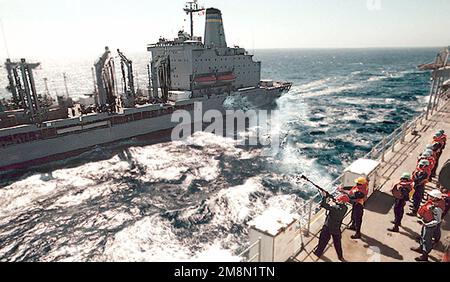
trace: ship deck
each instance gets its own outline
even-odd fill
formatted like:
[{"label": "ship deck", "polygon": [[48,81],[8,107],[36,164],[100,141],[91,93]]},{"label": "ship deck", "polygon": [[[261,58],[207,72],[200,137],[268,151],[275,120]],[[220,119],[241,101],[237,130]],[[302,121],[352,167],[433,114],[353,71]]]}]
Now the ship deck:
[{"label": "ship deck", "polygon": [[[405,207],[405,213],[399,233],[394,233],[386,230],[394,225],[390,222],[394,219],[393,206],[393,200],[390,190],[400,177],[403,172],[411,172],[415,169],[417,158],[431,139],[434,133],[441,128],[450,133],[450,101],[447,101],[438,111],[416,128],[419,134],[415,136],[407,134],[404,142],[398,142],[393,149],[387,152],[377,181],[382,185],[380,190],[375,192],[367,201],[363,220],[362,240],[354,240],[349,237],[355,232],[345,228],[342,235],[342,244],[345,260],[349,262],[371,262],[375,261],[386,262],[398,262],[402,261],[413,262],[419,254],[411,251],[409,247],[418,247],[416,240],[420,235],[421,229],[418,218],[406,215],[409,211],[409,202]],[[317,245],[319,232],[322,225],[324,216],[318,218],[312,223],[310,235],[304,239],[305,244],[304,250],[295,257],[294,261],[301,262],[339,262],[331,240],[320,260],[312,252]],[[442,257],[443,246],[440,242],[430,254],[429,261],[440,261]],[[441,241],[450,234],[450,214],[442,222],[442,232]],[[438,174],[442,166],[450,157],[450,146],[446,147],[441,157],[437,173]],[[427,190],[436,188],[437,180],[433,178],[433,181],[427,184]],[[344,223],[347,227],[350,220],[350,216],[346,216]]]}]

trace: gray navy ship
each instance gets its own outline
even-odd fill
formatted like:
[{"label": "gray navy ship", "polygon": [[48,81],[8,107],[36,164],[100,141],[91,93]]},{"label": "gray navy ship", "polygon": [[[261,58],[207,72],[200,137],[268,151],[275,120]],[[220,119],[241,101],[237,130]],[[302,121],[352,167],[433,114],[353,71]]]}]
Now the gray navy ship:
[{"label": "gray navy ship", "polygon": [[206,20],[204,38],[193,36],[193,14],[204,10],[195,2],[188,2],[184,10],[191,18],[191,33],[180,31],[177,38],[170,40],[160,38],[157,43],[148,45],[148,50],[151,54],[151,60],[148,66],[149,80],[149,89],[145,91],[135,89],[132,62],[118,49],[122,82],[119,90],[115,69],[115,59],[107,46],[104,53],[95,63],[92,72],[96,90],[86,100],[74,101],[67,96],[57,97],[57,106],[49,95],[37,93],[33,73],[39,63],[30,63],[23,59],[17,62],[7,59],[5,65],[7,72],[9,84],[7,88],[13,98],[0,102],[0,172],[5,173],[26,167],[39,165],[77,155],[97,145],[110,143],[134,137],[143,137],[156,138],[167,133],[178,124],[171,121],[172,113],[178,110],[186,110],[193,113],[200,101],[202,112],[214,109],[226,115],[226,110],[233,106],[233,101],[243,101],[252,107],[260,107],[271,103],[290,89],[292,83],[261,80],[261,63],[254,61],[252,56],[243,48],[227,46],[221,11],[214,8],[206,8]]}]

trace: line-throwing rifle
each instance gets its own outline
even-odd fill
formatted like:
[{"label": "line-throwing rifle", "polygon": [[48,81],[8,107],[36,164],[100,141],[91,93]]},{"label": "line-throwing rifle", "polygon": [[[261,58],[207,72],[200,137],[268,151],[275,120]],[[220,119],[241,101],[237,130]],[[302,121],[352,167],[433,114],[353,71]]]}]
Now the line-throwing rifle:
[{"label": "line-throwing rifle", "polygon": [[335,202],[336,202],[336,199],[327,191],[323,188],[319,186],[312,181],[304,175],[301,175],[299,178],[298,176],[295,178],[299,179],[304,180],[308,182],[318,189],[319,191],[323,192],[326,196],[330,198]]}]

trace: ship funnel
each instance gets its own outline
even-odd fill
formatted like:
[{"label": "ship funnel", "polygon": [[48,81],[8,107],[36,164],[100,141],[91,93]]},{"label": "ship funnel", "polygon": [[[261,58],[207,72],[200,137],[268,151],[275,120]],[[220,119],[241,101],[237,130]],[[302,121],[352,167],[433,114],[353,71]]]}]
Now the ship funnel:
[{"label": "ship funnel", "polygon": [[205,45],[208,47],[227,47],[224,30],[221,11],[217,9],[213,8],[207,8],[206,11],[205,35]]}]

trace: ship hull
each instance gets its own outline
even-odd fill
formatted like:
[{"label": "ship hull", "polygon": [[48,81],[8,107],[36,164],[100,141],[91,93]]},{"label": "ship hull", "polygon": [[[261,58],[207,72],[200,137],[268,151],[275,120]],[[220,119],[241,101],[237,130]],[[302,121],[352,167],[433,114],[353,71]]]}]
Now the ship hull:
[{"label": "ship hull", "polygon": [[[135,137],[143,138],[155,142],[168,141],[173,128],[180,123],[171,121],[172,115],[167,114],[156,117],[134,121],[79,133],[21,144],[14,145],[0,149],[0,153],[2,157],[0,161],[0,172],[9,174],[22,169],[34,166],[40,166],[47,163],[76,156],[98,145],[102,145],[128,139]],[[231,97],[244,97],[249,104],[254,107],[261,107],[265,105],[270,104],[283,94],[283,89],[264,89],[256,88],[240,93],[236,93]],[[214,95],[207,99],[198,99],[198,102],[202,102],[202,111],[203,113],[209,110],[218,110],[225,116],[227,109],[224,105],[224,101],[230,96],[226,94]]]}]

